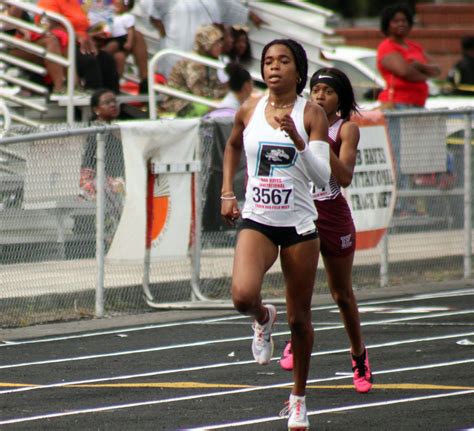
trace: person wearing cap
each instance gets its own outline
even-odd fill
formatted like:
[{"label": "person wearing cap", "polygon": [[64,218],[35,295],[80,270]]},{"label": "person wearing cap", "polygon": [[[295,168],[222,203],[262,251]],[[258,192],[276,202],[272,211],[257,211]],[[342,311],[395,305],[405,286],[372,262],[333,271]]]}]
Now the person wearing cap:
[{"label": "person wearing cap", "polygon": [[[220,82],[216,69],[189,59],[183,59],[174,65],[168,80],[168,85],[175,88],[195,95],[212,99],[221,99],[228,93],[228,84]],[[195,52],[200,55],[215,59],[221,55],[224,43],[224,36],[220,29],[213,25],[207,25],[199,28],[195,37]],[[200,104],[194,103],[187,100],[169,96],[160,104],[159,108],[161,112],[176,113],[178,117],[201,116],[208,112],[208,108]]]},{"label": "person wearing cap", "polygon": [[[358,393],[367,393],[372,387],[372,375],[367,350],[363,342],[358,308],[352,285],[352,269],[356,243],[356,232],[350,209],[346,200],[341,193],[341,187],[348,187],[351,183],[356,162],[360,132],[356,123],[350,120],[358,111],[351,82],[343,72],[335,68],[322,68],[315,72],[310,81],[311,99],[325,110],[329,123],[328,140],[331,148],[330,157],[331,175],[329,181],[322,187],[313,187],[313,198],[318,214],[316,224],[320,238],[320,250],[326,271],[329,289],[333,298],[339,309],[351,346],[351,358],[354,387]],[[293,369],[293,359],[291,343],[288,343],[284,350],[280,363],[281,368],[288,370]]]}]

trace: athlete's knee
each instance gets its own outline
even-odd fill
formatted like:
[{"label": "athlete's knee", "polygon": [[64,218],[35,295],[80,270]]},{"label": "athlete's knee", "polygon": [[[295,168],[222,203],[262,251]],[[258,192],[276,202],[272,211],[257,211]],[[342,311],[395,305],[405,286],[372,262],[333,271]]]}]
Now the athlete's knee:
[{"label": "athlete's knee", "polygon": [[259,300],[259,297],[255,295],[250,292],[237,288],[233,285],[232,294],[232,298],[234,306],[236,310],[243,314],[251,314],[257,305]]},{"label": "athlete's knee", "polygon": [[292,334],[301,335],[310,331],[312,331],[311,312],[303,313],[299,313],[291,314],[288,317],[288,324],[290,328]]},{"label": "athlete's knee", "polygon": [[355,300],[354,293],[353,295],[352,289],[344,289],[346,290],[334,291],[332,292],[332,296],[334,301],[338,306],[339,308],[343,309],[351,307],[354,304]]}]

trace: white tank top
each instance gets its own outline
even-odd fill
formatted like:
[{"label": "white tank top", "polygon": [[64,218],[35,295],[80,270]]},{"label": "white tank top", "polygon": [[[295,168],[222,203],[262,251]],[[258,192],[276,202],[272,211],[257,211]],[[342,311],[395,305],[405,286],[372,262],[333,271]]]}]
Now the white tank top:
[{"label": "white tank top", "polygon": [[[247,160],[247,168],[248,180],[244,207],[242,213],[242,218],[247,218],[266,225],[286,227],[292,226],[296,228],[297,233],[301,234],[314,230],[314,222],[317,218],[317,214],[310,191],[310,182],[295,146],[291,139],[280,129],[274,129],[267,121],[265,117],[265,111],[268,101],[268,96],[264,96],[257,104],[249,123],[243,133],[245,153]],[[304,126],[304,112],[306,100],[301,97],[297,97],[291,116],[300,135],[307,145],[308,135]]]}]

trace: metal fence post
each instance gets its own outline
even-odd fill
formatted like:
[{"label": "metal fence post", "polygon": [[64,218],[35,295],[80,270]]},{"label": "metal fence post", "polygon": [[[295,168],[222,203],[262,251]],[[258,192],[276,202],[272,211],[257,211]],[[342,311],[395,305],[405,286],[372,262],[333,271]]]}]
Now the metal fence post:
[{"label": "metal fence post", "polygon": [[96,317],[100,318],[104,316],[104,278],[105,254],[104,239],[105,235],[104,231],[105,227],[105,164],[105,142],[103,133],[97,133],[96,138],[97,143],[96,156],[96,258],[97,270],[95,308]]},{"label": "metal fence post", "polygon": [[[202,295],[199,295],[200,291],[200,278],[201,256],[202,248],[201,244],[202,214],[202,196],[201,187],[202,187],[201,172],[202,166],[198,171],[194,172],[194,208],[195,213],[194,232],[194,241],[191,253],[192,268],[191,277],[191,288],[192,286],[191,297],[192,300],[201,300],[203,299]],[[198,147],[197,154],[202,154],[199,150],[199,144]]]},{"label": "metal fence post", "polygon": [[472,219],[471,196],[472,190],[471,149],[472,131],[471,118],[471,114],[469,113],[464,115],[465,126],[464,129],[464,234],[465,241],[464,264],[464,278],[470,278],[472,271],[471,255],[472,253]]},{"label": "metal fence post", "polygon": [[381,240],[380,246],[381,248],[380,274],[380,287],[386,287],[388,284],[388,277],[389,257],[388,248],[389,234],[389,230],[387,229]]}]

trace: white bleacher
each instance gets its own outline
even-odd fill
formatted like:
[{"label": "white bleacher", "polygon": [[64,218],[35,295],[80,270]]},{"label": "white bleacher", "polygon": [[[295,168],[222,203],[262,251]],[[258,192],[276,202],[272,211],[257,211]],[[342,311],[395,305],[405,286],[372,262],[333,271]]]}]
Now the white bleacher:
[{"label": "white bleacher", "polygon": [[[319,56],[322,49],[328,49],[324,42],[324,37],[332,34],[332,30],[328,27],[327,22],[332,16],[332,12],[326,9],[310,5],[298,0],[286,0],[278,4],[255,1],[249,1],[250,8],[266,22],[259,29],[249,23],[249,36],[252,48],[252,61],[249,67],[251,74],[255,76],[260,74],[260,54],[264,45],[275,38],[292,38],[301,42],[307,51],[309,62],[309,73],[320,67],[330,65]],[[21,109],[17,109],[21,102],[13,96],[5,96],[7,106],[11,107],[11,120],[19,120],[18,113],[32,125],[36,125],[46,122],[64,121],[66,117],[65,113],[70,103],[82,111],[82,121],[88,118],[90,97],[86,96],[58,97],[55,101],[50,101],[46,98],[36,97],[23,98],[23,102],[31,101],[30,106],[26,105]],[[147,45],[148,53],[150,58],[162,48],[159,34],[150,23],[144,8],[144,2],[150,0],[142,0],[137,2],[133,11],[137,19],[137,27],[144,35]],[[125,76],[129,80],[138,82],[136,69],[130,56],[129,58],[128,69]],[[126,95],[121,102],[139,101],[146,102],[146,96],[138,96]],[[0,76],[6,77],[4,84],[15,85],[10,79],[5,70],[0,69]],[[25,8],[30,11],[35,1],[28,0],[20,3],[26,4]],[[5,0],[10,3],[14,0]]]},{"label": "white bleacher", "polygon": [[[324,66],[331,66],[328,62],[322,59],[320,54],[323,49],[328,50],[332,49],[324,41],[325,37],[333,34],[332,29],[328,26],[327,22],[333,15],[332,11],[323,8],[312,6],[298,0],[284,1],[279,4],[256,1],[249,2],[250,8],[266,22],[259,29],[249,22],[249,35],[252,51],[252,59],[249,70],[252,75],[260,75],[260,56],[264,45],[276,38],[293,38],[302,44],[307,52],[309,64],[309,74]],[[143,0],[137,3],[133,11],[137,19],[137,27],[145,36],[150,58],[162,48],[158,32],[153,28],[145,11],[144,2],[149,0]]]}]

